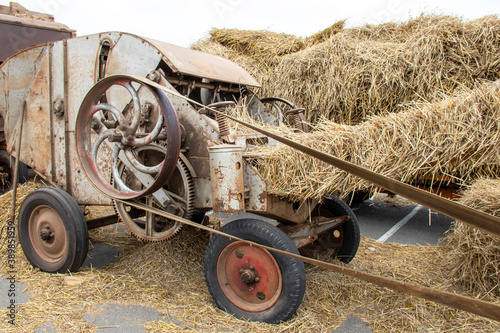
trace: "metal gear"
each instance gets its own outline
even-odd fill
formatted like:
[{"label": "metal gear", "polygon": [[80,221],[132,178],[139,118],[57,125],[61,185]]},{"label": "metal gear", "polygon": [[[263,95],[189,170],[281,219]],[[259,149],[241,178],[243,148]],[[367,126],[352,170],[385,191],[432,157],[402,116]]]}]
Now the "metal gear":
[{"label": "metal gear", "polygon": [[[120,202],[113,201],[114,207],[120,219],[131,232],[135,236],[143,241],[156,242],[167,240],[178,234],[182,227],[182,223],[168,220],[168,219],[130,207]],[[140,199],[143,203],[166,211],[190,220],[194,211],[194,203],[195,195],[194,182],[189,170],[183,161],[179,158],[176,168],[169,180],[162,188],[173,201],[165,205],[160,204],[158,200],[151,195],[144,197]],[[160,150],[164,152],[165,148],[156,144],[152,144],[141,149],[156,152]],[[123,178],[127,178],[125,166],[122,164],[118,167]],[[141,156],[145,161],[150,158],[158,158],[157,154],[150,154],[150,156]],[[134,179],[129,179],[129,182],[133,183]]]}]

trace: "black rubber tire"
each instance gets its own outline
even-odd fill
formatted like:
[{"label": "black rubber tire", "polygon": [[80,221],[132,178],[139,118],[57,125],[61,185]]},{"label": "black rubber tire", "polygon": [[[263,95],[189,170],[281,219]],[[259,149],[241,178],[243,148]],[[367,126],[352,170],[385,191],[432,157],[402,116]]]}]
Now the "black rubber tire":
[{"label": "black rubber tire", "polygon": [[336,256],[339,260],[345,263],[350,263],[356,254],[360,243],[360,232],[359,223],[354,213],[348,205],[342,200],[334,196],[328,196],[320,207],[327,210],[336,216],[343,216],[347,215],[351,218],[341,225],[343,238],[341,247]]},{"label": "black rubber tire", "polygon": [[[0,150],[0,164],[3,168],[9,175],[6,180],[6,184],[0,184],[0,192],[5,192],[11,189],[14,183],[14,178],[15,158],[11,158],[11,156],[4,150]],[[24,163],[20,161],[18,168],[18,176],[19,184],[25,183],[28,179],[28,167]]]},{"label": "black rubber tire", "polygon": [[[246,311],[236,306],[226,297],[221,288],[217,276],[217,265],[219,256],[224,249],[235,240],[215,234],[209,242],[204,259],[204,272],[208,290],[219,308],[241,319],[277,324],[290,318],[296,311],[300,305],[305,294],[306,278],[304,264],[299,260],[271,252],[279,267],[282,277],[282,287],[280,296],[274,305],[268,309],[260,312],[254,312]],[[241,219],[229,223],[222,227],[220,231],[248,240],[289,252],[299,254],[298,250],[290,238],[279,229],[264,221],[253,219]]]},{"label": "black rubber tire", "polygon": [[[24,253],[31,264],[43,271],[51,273],[64,273],[77,271],[85,261],[88,250],[88,233],[87,224],[82,213],[74,199],[66,192],[60,189],[52,187],[43,187],[29,194],[24,200],[20,207],[18,220],[19,240]],[[42,206],[47,206],[57,213],[62,221],[66,232],[66,239],[63,257],[56,262],[50,262],[42,258],[36,251],[29,233],[29,229],[31,221],[32,213]],[[57,241],[57,234],[55,238]]]}]

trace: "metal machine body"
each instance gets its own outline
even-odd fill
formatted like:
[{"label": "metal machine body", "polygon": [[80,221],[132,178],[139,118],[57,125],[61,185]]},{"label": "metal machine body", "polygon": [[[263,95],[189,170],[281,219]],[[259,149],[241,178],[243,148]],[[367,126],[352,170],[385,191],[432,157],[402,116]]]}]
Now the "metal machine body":
[{"label": "metal machine body", "polygon": [[[244,70],[227,59],[122,32],[109,32],[32,46],[13,54],[0,65],[0,114],[5,120],[6,149],[32,168],[43,180],[52,186],[36,190],[24,200],[19,213],[19,238],[25,255],[33,265],[45,271],[62,273],[78,269],[84,261],[88,243],[88,229],[122,221],[135,236],[146,241],[163,241],[177,235],[183,223],[178,221],[197,220],[210,210],[219,219],[203,219],[210,227],[290,252],[298,253],[298,249],[309,245],[330,250],[332,254],[347,263],[353,259],[359,244],[359,226],[350,208],[338,198],[328,197],[322,205],[315,201],[295,203],[268,193],[267,184],[250,162],[259,156],[252,152],[252,144],[272,144],[272,140],[261,134],[234,134],[225,116],[216,113],[246,97],[250,116],[276,126],[289,125],[300,131],[307,131],[302,109],[287,101],[277,98],[260,99],[250,90],[260,85]],[[305,269],[301,262],[256,249],[243,242],[228,242],[227,238],[214,236],[207,247],[204,270],[208,288],[218,306],[241,318],[270,322],[287,320],[298,308],[305,292]],[[117,214],[86,222],[78,207],[86,205],[113,205]],[[17,137],[23,137],[19,151],[15,151]]]},{"label": "metal machine body", "polygon": [[[75,131],[76,117],[81,104],[88,91],[102,78],[116,74],[125,74],[149,77],[160,84],[192,98],[210,103],[222,99],[234,100],[241,97],[240,87],[259,87],[258,83],[244,70],[230,61],[196,51],[124,33],[112,32],[82,37],[31,47],[17,54],[2,65],[0,83],[8,93],[0,96],[0,114],[6,119],[7,149],[12,152],[20,112],[26,104],[25,126],[22,133],[24,142],[21,152],[21,160],[28,165],[47,182],[66,191],[81,205],[111,205],[111,199],[105,196],[94,188],[82,171],[75,149]],[[239,174],[244,185],[239,187],[239,209],[214,206],[213,201],[226,201],[221,198],[213,198],[212,193],[219,188],[234,186],[232,181],[225,182],[223,177],[216,182],[210,182],[214,170],[210,165],[209,142],[221,140],[219,125],[215,119],[199,113],[193,105],[173,94],[170,99],[175,107],[182,130],[182,152],[185,163],[193,178],[195,191],[195,210],[208,210],[213,208],[217,212],[247,211],[295,223],[305,223],[311,208],[306,205],[293,209],[291,203],[267,194],[266,185],[251,165],[242,159]],[[242,153],[247,153],[246,140],[260,135],[232,136],[232,140]],[[129,97],[116,95],[109,97],[118,100]],[[106,163],[104,156],[98,163]],[[213,96],[206,100],[207,95]]]}]

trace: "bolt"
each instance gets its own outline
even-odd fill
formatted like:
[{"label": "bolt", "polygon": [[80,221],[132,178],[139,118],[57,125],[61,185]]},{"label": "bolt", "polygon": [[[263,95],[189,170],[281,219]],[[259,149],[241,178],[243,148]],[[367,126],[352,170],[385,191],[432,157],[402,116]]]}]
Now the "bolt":
[{"label": "bolt", "polygon": [[48,228],[44,228],[40,233],[40,238],[44,241],[48,241],[51,237],[52,239],[53,235],[52,231]]}]

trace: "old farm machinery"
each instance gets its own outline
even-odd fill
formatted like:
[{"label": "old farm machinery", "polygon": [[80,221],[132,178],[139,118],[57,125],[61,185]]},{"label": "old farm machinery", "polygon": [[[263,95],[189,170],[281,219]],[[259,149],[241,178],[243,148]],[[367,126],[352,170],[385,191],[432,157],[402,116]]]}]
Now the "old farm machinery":
[{"label": "old farm machinery", "polygon": [[[298,131],[308,131],[301,110],[286,100],[275,98],[260,99],[250,90],[260,85],[239,66],[225,59],[127,33],[111,32],[53,42],[24,49],[7,59],[0,67],[0,112],[5,120],[6,149],[29,166],[46,182],[52,185],[34,191],[22,202],[18,220],[20,242],[26,256],[32,265],[48,272],[76,271],[85,260],[88,246],[88,229],[116,222],[119,218],[135,236],[145,241],[164,241],[176,235],[184,224],[177,220],[198,220],[210,210],[222,222],[209,227],[238,237],[292,253],[305,246],[316,246],[328,249],[343,262],[349,263],[357,252],[360,236],[357,221],[349,207],[338,198],[328,197],[321,203],[311,201],[301,204],[288,201],[268,193],[266,183],[247,160],[255,157],[248,143],[273,144],[262,134],[234,134],[223,115],[225,108],[243,98],[248,100],[248,113],[253,117],[274,125],[290,124]],[[303,263],[298,260],[221,236],[214,236],[209,244],[205,259],[205,276],[209,290],[218,305],[236,316],[253,320],[276,322],[288,319],[300,305],[305,289],[305,272]],[[118,215],[86,222],[82,208],[87,205],[113,205]],[[19,151],[15,151],[16,139],[20,133],[22,140]]]},{"label": "old farm machinery", "polygon": [[[260,157],[250,149],[255,144],[274,144],[279,141],[409,199],[499,236],[500,230],[498,219],[335,158],[249,124],[255,133],[235,135],[227,121],[226,107],[242,99],[247,99],[248,115],[269,124],[293,126],[296,131],[307,131],[302,109],[285,100],[277,98],[258,98],[251,89],[260,85],[244,70],[228,60],[165,43],[125,33],[112,32],[52,42],[29,47],[9,57],[0,65],[0,113],[5,121],[6,149],[29,166],[52,187],[39,188],[26,197],[19,210],[18,233],[24,253],[32,265],[48,272],[76,271],[86,259],[89,229],[122,221],[133,234],[144,241],[165,241],[176,235],[185,223],[214,233],[205,254],[204,271],[208,289],[219,307],[241,318],[275,323],[288,319],[300,305],[305,292],[305,273],[303,261],[410,294],[500,320],[500,306],[461,296],[412,285],[300,256],[298,250],[309,245],[327,249],[343,262],[349,263],[356,254],[360,236],[356,217],[346,204],[331,195],[320,202],[293,203],[268,193],[266,181],[260,177],[250,161]],[[87,221],[82,212],[86,205],[106,205],[115,207],[115,215]],[[208,225],[198,223],[209,210],[218,219],[209,219]]]}]

